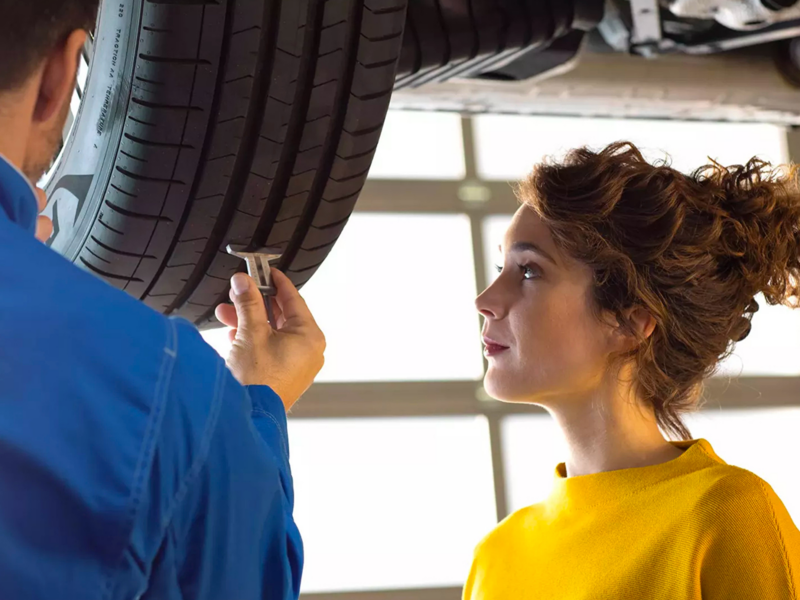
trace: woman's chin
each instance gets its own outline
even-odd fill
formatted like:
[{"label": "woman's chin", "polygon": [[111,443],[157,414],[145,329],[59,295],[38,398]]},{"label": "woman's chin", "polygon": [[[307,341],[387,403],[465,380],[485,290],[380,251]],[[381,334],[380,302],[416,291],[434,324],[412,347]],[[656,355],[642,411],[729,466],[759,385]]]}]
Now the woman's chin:
[{"label": "woman's chin", "polygon": [[498,372],[497,370],[490,367],[484,379],[484,388],[486,392],[490,397],[503,402],[518,403],[530,403],[533,395],[529,385],[525,385],[520,381],[516,381],[512,374]]}]

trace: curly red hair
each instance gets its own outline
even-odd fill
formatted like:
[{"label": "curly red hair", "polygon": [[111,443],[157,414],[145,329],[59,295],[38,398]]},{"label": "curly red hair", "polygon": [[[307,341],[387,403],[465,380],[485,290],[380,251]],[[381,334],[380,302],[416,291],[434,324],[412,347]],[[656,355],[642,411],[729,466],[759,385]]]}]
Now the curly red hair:
[{"label": "curly red hair", "polygon": [[686,439],[690,435],[680,416],[697,407],[702,382],[731,351],[734,342],[744,339],[750,331],[752,315],[759,309],[754,296],[762,292],[768,303],[796,305],[800,292],[800,195],[796,167],[776,167],[754,157],[746,164],[726,167],[713,162],[686,176],[665,163],[649,164],[633,144],[619,141],[598,152],[583,148],[571,151],[563,161],[539,164],[519,186],[517,195],[546,222],[557,244],[570,255],[590,266],[594,273],[593,297],[598,311],[611,313],[633,335],[633,325],[625,319],[626,309],[643,306],[656,320],[655,332],[626,357],[635,361],[635,384],[641,398],[653,405],[658,423],[667,434]]}]

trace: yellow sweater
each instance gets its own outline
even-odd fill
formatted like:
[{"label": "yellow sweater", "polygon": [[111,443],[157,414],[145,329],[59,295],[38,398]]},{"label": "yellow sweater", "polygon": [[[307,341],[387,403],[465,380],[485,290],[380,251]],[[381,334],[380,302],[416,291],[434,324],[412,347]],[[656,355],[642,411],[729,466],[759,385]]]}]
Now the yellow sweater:
[{"label": "yellow sweater", "polygon": [[480,543],[464,593],[465,600],[755,600],[797,600],[800,589],[800,533],[772,488],[751,472],[725,464],[705,440],[673,443],[686,451],[678,458],[663,464],[567,478],[563,463],[557,467],[554,490],[547,501],[518,511],[504,521]]}]

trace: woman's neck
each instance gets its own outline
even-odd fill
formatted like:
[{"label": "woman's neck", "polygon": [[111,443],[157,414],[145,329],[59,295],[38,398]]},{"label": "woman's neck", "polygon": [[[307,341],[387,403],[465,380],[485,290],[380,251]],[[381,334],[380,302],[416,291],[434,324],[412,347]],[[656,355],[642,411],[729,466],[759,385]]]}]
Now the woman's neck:
[{"label": "woman's neck", "polygon": [[567,443],[568,453],[566,464],[568,477],[629,468],[648,466],[663,463],[678,457],[683,452],[665,440],[657,425],[654,412],[634,396],[631,388],[616,381],[611,385],[605,385],[584,397],[549,404],[547,408],[559,425]]}]

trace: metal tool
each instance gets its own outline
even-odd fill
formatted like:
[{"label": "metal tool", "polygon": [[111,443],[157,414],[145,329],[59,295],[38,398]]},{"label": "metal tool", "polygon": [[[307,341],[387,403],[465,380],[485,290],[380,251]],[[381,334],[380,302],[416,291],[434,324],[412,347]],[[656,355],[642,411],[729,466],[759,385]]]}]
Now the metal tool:
[{"label": "metal tool", "polygon": [[226,247],[228,253],[241,259],[245,260],[248,273],[255,281],[265,301],[269,322],[273,329],[278,329],[271,300],[276,295],[277,291],[272,284],[272,280],[270,272],[271,263],[281,258],[282,250],[274,248],[258,248],[254,250],[249,250],[247,245],[231,244]]}]

